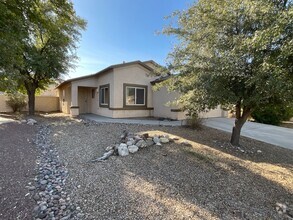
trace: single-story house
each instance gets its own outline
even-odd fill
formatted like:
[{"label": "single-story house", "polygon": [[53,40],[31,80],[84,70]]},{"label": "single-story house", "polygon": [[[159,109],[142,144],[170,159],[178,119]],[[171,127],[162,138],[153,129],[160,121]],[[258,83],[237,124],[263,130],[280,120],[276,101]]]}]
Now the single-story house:
[{"label": "single-story house", "polygon": [[[57,87],[59,95],[60,107],[60,111],[76,116],[85,113],[91,113],[103,116],[114,118],[145,117],[153,117],[168,118],[178,120],[186,118],[185,113],[175,106],[167,106],[166,103],[175,99],[180,95],[176,92],[168,93],[167,89],[163,87],[158,91],[153,91],[152,86],[159,78],[151,74],[157,64],[151,60],[146,62],[138,61],[129,62],[110,66],[94,74],[67,80],[62,83]],[[220,107],[202,115],[205,117],[221,117],[226,114]]]}]

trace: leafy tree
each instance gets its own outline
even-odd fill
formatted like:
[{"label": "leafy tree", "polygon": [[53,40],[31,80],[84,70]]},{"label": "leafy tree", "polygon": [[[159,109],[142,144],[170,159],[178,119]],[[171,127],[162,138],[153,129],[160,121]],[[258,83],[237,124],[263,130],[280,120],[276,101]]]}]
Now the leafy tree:
[{"label": "leafy tree", "polygon": [[282,121],[285,121],[290,120],[291,117],[293,117],[293,108],[291,104],[291,106],[287,106],[275,104],[276,105],[268,105],[264,107],[255,109],[252,113],[252,115],[251,115],[257,122],[262,123],[268,124],[277,125],[281,124]]},{"label": "leafy tree", "polygon": [[21,62],[18,58],[18,54],[21,53],[22,43],[22,39],[26,38],[28,34],[27,29],[24,23],[23,11],[27,11],[29,6],[32,5],[32,1],[28,0],[24,1],[10,0],[1,0],[0,3],[0,46],[1,50],[0,57],[0,66],[2,69],[5,65],[6,69],[11,66],[12,68],[14,64]]},{"label": "leafy tree", "polygon": [[169,26],[162,32],[168,35],[175,35],[178,39],[179,43],[169,55],[170,60],[167,68],[175,75],[164,82],[170,89],[180,91],[182,95],[179,101],[190,113],[214,108],[219,105],[235,107],[236,117],[230,142],[234,145],[239,145],[240,133],[243,125],[255,108],[261,108],[269,104],[273,105],[275,101],[283,103],[291,103],[293,98],[293,42],[292,38],[293,30],[293,14],[292,1],[280,0],[200,0],[185,11],[173,14],[178,20],[176,27]]},{"label": "leafy tree", "polygon": [[[6,16],[11,20],[16,22],[21,22],[19,26],[21,27],[20,31],[16,30],[12,30],[8,28],[16,37],[10,38],[6,35],[7,42],[11,43],[15,42],[17,46],[12,51],[15,58],[11,61],[7,60],[5,65],[1,63],[0,69],[1,77],[6,84],[4,86],[7,90],[7,85],[12,80],[19,90],[25,90],[28,96],[29,110],[29,114],[34,114],[35,108],[35,94],[38,89],[43,89],[54,80],[59,78],[63,74],[67,73],[69,69],[73,67],[73,61],[78,58],[75,54],[76,44],[81,36],[80,32],[85,28],[86,22],[76,15],[71,2],[67,0],[58,1],[54,0],[36,0],[28,1],[25,7],[21,7],[17,4],[27,1],[14,0],[12,1],[4,1],[0,3],[1,8],[6,8],[12,16]],[[1,49],[7,44],[0,44]],[[13,13],[16,11],[20,13]]]}]

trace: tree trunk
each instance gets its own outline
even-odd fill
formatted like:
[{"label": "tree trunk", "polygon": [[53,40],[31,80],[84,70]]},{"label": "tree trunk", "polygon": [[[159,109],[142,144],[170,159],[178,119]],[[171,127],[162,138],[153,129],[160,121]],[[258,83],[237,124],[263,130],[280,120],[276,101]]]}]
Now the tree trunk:
[{"label": "tree trunk", "polygon": [[239,146],[240,140],[240,138],[241,130],[244,124],[249,116],[251,112],[250,108],[246,108],[244,105],[242,115],[241,112],[241,106],[240,101],[236,106],[236,116],[235,123],[233,127],[232,132],[230,143],[234,146]]},{"label": "tree trunk", "polygon": [[230,143],[234,146],[239,146],[240,137],[241,129],[244,123],[245,122],[240,122],[239,119],[235,119],[235,123],[233,129],[232,128],[232,133]]},{"label": "tree trunk", "polygon": [[35,87],[29,87],[31,88],[27,88],[28,102],[29,111],[29,115],[34,115],[35,113],[35,94],[36,90]]}]

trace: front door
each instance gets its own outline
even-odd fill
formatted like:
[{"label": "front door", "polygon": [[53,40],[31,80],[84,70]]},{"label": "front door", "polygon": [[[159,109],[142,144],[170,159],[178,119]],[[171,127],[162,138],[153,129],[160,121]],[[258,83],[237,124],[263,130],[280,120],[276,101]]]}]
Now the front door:
[{"label": "front door", "polygon": [[78,90],[78,95],[79,109],[79,113],[81,114],[85,113],[89,113],[89,93],[90,89],[81,87],[79,87]]}]

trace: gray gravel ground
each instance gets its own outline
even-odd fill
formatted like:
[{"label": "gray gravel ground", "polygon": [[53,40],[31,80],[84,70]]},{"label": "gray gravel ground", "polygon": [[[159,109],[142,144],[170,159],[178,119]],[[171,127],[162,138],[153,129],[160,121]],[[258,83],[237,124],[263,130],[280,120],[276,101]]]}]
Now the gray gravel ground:
[{"label": "gray gravel ground", "polygon": [[32,219],[32,215],[31,215],[34,202],[33,201],[26,186],[33,178],[35,174],[34,167],[35,169],[35,161],[37,157],[37,152],[32,141],[36,132],[36,127],[24,124],[14,123],[0,124],[0,220]]},{"label": "gray gravel ground", "polygon": [[[226,143],[230,139],[227,133],[208,128],[197,131],[185,128],[116,124],[98,124],[55,117],[49,119],[52,131],[50,138],[56,147],[69,172],[67,187],[68,193],[85,214],[85,219],[283,219],[275,210],[275,204],[279,202],[289,205],[293,205],[293,151],[284,149],[243,137],[241,149],[235,148]],[[89,163],[91,159],[101,156],[108,145],[117,142],[124,128],[132,132],[148,132],[152,134],[165,133],[179,137],[178,141],[160,146],[154,146],[141,150],[135,154],[124,157],[111,156],[106,162]],[[179,143],[183,141],[189,141],[191,147]]]}]

